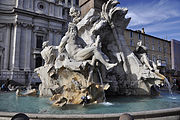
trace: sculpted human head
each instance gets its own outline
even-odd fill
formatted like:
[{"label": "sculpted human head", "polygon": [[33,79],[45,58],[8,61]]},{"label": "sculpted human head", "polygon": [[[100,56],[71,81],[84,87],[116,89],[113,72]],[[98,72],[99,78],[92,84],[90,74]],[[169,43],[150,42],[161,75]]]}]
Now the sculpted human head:
[{"label": "sculpted human head", "polygon": [[142,40],[138,40],[137,45],[138,46],[142,46]]},{"label": "sculpted human head", "polygon": [[42,48],[46,48],[44,47],[48,46],[49,41],[44,41],[42,45]]},{"label": "sculpted human head", "polygon": [[68,33],[74,36],[77,36],[78,34],[78,30],[77,26],[73,23],[69,23],[68,28]]}]

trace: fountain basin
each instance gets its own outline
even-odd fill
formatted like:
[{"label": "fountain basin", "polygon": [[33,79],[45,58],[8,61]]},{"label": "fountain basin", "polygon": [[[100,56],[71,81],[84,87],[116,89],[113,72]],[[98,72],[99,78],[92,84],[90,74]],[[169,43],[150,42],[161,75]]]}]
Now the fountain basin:
[{"label": "fountain basin", "polygon": [[53,107],[51,102],[48,99],[50,98],[42,97],[30,97],[32,96],[24,97],[16,97],[15,93],[11,93],[0,93],[0,118],[6,117],[5,118],[11,117],[17,113],[22,112],[27,114],[32,119],[38,118],[39,119],[55,119],[59,118],[64,119],[76,119],[80,118],[89,119],[89,118],[94,119],[118,119],[121,114],[124,113],[128,113],[132,114],[135,118],[139,119],[144,118],[156,118],[156,117],[160,118],[164,117],[169,118],[176,120],[180,119],[180,94],[176,94],[172,97],[165,93],[161,96],[123,96],[107,98],[107,102],[99,104],[95,104],[87,105],[84,107],[81,105],[66,105],[68,106],[62,108],[54,107]]},{"label": "fountain basin", "polygon": [[[78,119],[85,120],[90,120],[88,119],[95,120],[119,120],[120,115],[122,115],[122,113],[108,114],[78,114],[66,115],[48,114],[36,114],[26,113],[26,115],[28,115],[31,120],[58,120],[72,120],[70,119],[76,120],[80,120]],[[127,113],[132,115],[133,116],[135,120],[140,120],[144,119],[149,120],[179,120],[180,118],[180,107],[176,107],[178,108],[165,109],[159,110],[148,111],[134,112],[127,112]],[[8,120],[18,113],[8,112],[0,112],[0,119],[7,120]]]}]

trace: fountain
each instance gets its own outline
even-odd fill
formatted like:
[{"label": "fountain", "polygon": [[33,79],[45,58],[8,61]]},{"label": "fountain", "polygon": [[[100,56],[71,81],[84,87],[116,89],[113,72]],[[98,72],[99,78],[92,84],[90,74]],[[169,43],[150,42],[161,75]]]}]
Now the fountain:
[{"label": "fountain", "polygon": [[[142,45],[142,41],[139,41],[135,51],[130,51],[125,41],[123,32],[129,23],[130,18],[124,18],[128,11],[126,8],[116,7],[120,3],[115,0],[109,0],[107,3],[103,4],[101,13],[99,13],[92,8],[81,20],[80,16],[80,12],[71,7],[69,15],[73,17],[73,21],[68,24],[68,29],[59,46],[49,46],[47,40],[43,44],[43,48],[41,55],[45,62],[44,66],[35,69],[42,82],[39,87],[39,94],[42,98],[38,98],[29,96],[16,98],[18,105],[22,103],[17,101],[26,101],[27,103],[31,103],[31,106],[25,105],[28,107],[18,108],[18,112],[36,113],[61,114],[98,114],[126,112],[131,112],[147,110],[163,109],[176,107],[180,107],[178,100],[180,99],[178,96],[176,101],[167,100],[165,96],[163,104],[168,103],[165,105],[159,104],[163,101],[161,97],[148,97],[151,93],[151,87],[154,85],[160,85],[165,78],[159,72],[154,62],[149,60],[146,53],[148,49]],[[117,97],[110,99],[105,96],[106,89],[110,94],[126,95],[126,97]],[[84,107],[76,104],[82,104],[86,106]],[[52,102],[48,102],[48,96]],[[176,113],[180,109],[174,109]],[[15,112],[14,109],[9,112]],[[35,109],[31,107],[35,105]],[[9,99],[14,99],[14,95],[13,97]],[[2,96],[1,98],[6,98]]]},{"label": "fountain", "polygon": [[[51,100],[55,101],[55,105],[59,106],[63,106],[66,104],[81,104],[83,101],[82,97],[89,97],[89,103],[99,103],[105,101],[105,94],[104,90],[110,89],[109,91],[113,93],[118,92],[118,94],[129,95],[151,95],[150,89],[153,84],[159,84],[163,79],[156,74],[160,74],[156,67],[155,63],[149,60],[146,53],[147,48],[142,45],[142,41],[138,41],[137,47],[135,51],[130,51],[125,41],[123,32],[130,20],[130,18],[124,18],[128,10],[125,8],[120,8],[115,6],[120,2],[112,0],[110,0],[103,5],[101,13],[99,13],[93,9],[92,9],[86,14],[84,18],[80,19],[80,13],[72,7],[69,14],[73,17],[73,21],[69,23],[68,30],[65,35],[62,39],[59,46],[49,46],[47,40],[43,44],[43,49],[41,53],[42,56],[45,61],[45,65],[34,70],[38,73],[43,83],[39,86],[40,96],[52,96]],[[116,83],[117,91],[112,85]]]}]

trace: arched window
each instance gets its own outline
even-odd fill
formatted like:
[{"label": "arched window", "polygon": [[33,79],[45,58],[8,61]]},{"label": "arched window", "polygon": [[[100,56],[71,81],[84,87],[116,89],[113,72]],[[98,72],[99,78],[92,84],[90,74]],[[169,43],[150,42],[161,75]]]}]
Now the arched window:
[{"label": "arched window", "polygon": [[41,66],[42,66],[42,60],[43,62],[42,57],[38,56],[37,58],[36,56],[35,63],[35,68],[37,68]]}]

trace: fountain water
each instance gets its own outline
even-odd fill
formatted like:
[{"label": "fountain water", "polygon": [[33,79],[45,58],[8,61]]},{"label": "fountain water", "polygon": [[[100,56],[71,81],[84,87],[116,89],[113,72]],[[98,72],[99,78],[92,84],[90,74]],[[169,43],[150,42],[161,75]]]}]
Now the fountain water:
[{"label": "fountain water", "polygon": [[[108,85],[104,85],[103,80],[105,79],[111,82],[111,93],[114,93],[130,95],[150,95],[150,89],[153,84],[160,84],[160,81],[163,80],[161,76],[155,68],[155,67],[151,65],[146,53],[146,47],[142,45],[142,41],[139,41],[135,52],[131,51],[125,41],[123,31],[127,26],[131,18],[126,18],[125,16],[128,10],[125,8],[120,8],[116,6],[120,3],[115,0],[109,0],[108,2],[103,4],[101,13],[97,13],[96,9],[91,9],[86,15],[83,19],[80,19],[80,15],[78,11],[73,8],[70,9],[70,14],[73,18],[73,21],[69,23],[68,30],[58,46],[49,46],[47,40],[43,44],[43,49],[41,53],[42,57],[45,61],[45,66],[40,67],[35,70],[41,78],[42,84],[39,86],[40,96],[54,96],[50,99],[56,101],[55,105],[59,106],[67,104],[80,104],[83,102],[81,98],[87,96],[91,97],[90,103],[96,103],[103,102],[105,98],[105,94],[104,90],[106,90],[110,87]],[[58,53],[56,56],[56,49],[58,49]],[[94,70],[95,65],[98,71]],[[115,84],[117,89],[113,89]],[[96,61],[99,63],[96,65]],[[98,81],[100,81],[100,86],[98,82]],[[141,50],[145,51],[144,53]]]},{"label": "fountain water", "polygon": [[[104,87],[104,82],[103,84],[102,76],[98,68],[97,70],[99,75],[100,81],[102,86]],[[104,101],[105,103],[106,99],[105,92],[103,88]]]},{"label": "fountain water", "polygon": [[[102,6],[102,12],[97,14],[96,10],[92,8],[82,20],[81,20],[78,12],[74,9],[70,9],[70,14],[73,18],[73,22],[69,24],[68,29],[59,46],[48,46],[48,42],[43,42],[43,51],[40,53],[45,61],[45,65],[40,67],[35,70],[43,83],[39,86],[40,95],[45,97],[34,97],[30,96],[26,97],[16,97],[14,93],[10,93],[0,94],[0,111],[13,112],[39,113],[58,114],[101,114],[110,113],[133,112],[148,110],[162,109],[180,107],[180,96],[177,95],[176,99],[170,99],[165,96],[141,96],[144,95],[150,95],[150,89],[153,84],[159,84],[164,80],[168,85],[170,89],[169,81],[155,69],[155,67],[151,66],[146,54],[146,50],[141,41],[138,42],[136,53],[131,51],[125,41],[123,32],[131,19],[125,17],[128,11],[126,8],[121,8],[117,7],[118,1],[110,0]],[[132,96],[117,96],[114,98],[105,98],[105,94],[104,90],[109,88],[108,84],[104,85],[104,78],[111,82],[111,90],[107,92],[127,95],[136,95],[136,97]],[[81,99],[83,96],[91,98],[89,103],[102,103],[102,104],[89,104],[84,107],[81,105],[73,105],[76,104],[82,104],[83,100]],[[94,61],[98,61],[97,70],[94,69]],[[50,98],[54,102],[48,101],[47,96],[52,98]],[[58,55],[55,54],[55,49],[58,49]],[[60,106],[62,108],[56,107],[52,107],[52,105]],[[36,74],[33,74],[30,80],[29,87],[33,76]],[[145,51],[143,54],[139,49]],[[104,98],[107,101],[104,103]],[[173,92],[169,90],[171,94]]]},{"label": "fountain water", "polygon": [[27,89],[31,89],[32,85],[31,87],[32,81],[35,75],[36,75],[38,74],[34,72],[30,78],[29,81],[28,86],[27,84]]},{"label": "fountain water", "polygon": [[171,86],[168,80],[165,76],[161,74],[156,72],[156,75],[160,76],[163,80],[164,78],[164,81],[167,85],[168,90],[170,95],[173,96],[172,89],[171,91]]},{"label": "fountain water", "polygon": [[170,95],[173,95],[171,88],[171,86],[167,78],[165,78],[164,81],[166,82]]}]

